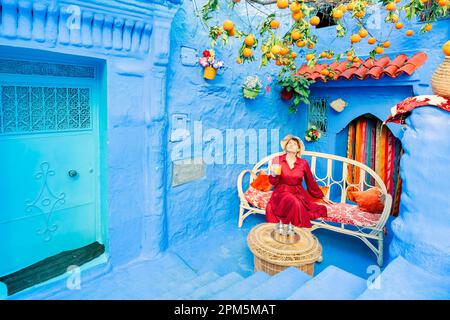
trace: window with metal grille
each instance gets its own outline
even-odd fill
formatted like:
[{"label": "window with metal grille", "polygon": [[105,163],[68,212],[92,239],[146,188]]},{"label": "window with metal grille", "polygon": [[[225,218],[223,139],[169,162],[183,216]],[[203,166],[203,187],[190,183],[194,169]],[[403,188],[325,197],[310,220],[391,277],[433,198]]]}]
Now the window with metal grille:
[{"label": "window with metal grille", "polygon": [[90,88],[53,87],[0,85],[0,134],[8,134],[29,133],[82,130],[91,129],[91,107]]},{"label": "window with metal grille", "polygon": [[314,126],[320,131],[323,136],[327,136],[327,114],[328,104],[329,98],[324,98],[314,97],[310,99],[310,103],[308,109],[308,128]]}]

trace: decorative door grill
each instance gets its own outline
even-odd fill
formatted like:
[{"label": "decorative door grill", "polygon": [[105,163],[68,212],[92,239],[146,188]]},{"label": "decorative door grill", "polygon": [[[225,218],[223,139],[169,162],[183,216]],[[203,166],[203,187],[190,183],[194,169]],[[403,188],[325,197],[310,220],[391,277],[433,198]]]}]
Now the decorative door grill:
[{"label": "decorative door grill", "polygon": [[0,85],[0,94],[0,134],[34,133],[81,130],[87,130],[92,128],[91,120],[91,93],[89,88],[49,87]]},{"label": "decorative door grill", "polygon": [[308,127],[315,126],[321,132],[323,136],[327,136],[327,116],[328,102],[328,98],[319,98],[315,97],[310,99],[310,103],[308,107]]}]

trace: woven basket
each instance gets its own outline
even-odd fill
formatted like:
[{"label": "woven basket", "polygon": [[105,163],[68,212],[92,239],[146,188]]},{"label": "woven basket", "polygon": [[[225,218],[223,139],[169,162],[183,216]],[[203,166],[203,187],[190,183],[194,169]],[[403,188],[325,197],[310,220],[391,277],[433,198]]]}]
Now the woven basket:
[{"label": "woven basket", "polygon": [[438,95],[443,97],[450,98],[450,56],[446,56],[443,62],[438,67],[433,75],[431,80],[431,84],[434,94]]},{"label": "woven basket", "polygon": [[294,227],[294,231],[299,235],[299,240],[291,244],[278,242],[272,237],[272,233],[276,224],[270,223],[263,223],[253,228],[248,235],[247,242],[250,250],[254,255],[254,271],[263,271],[271,275],[273,275],[284,270],[289,267],[295,267],[313,276],[314,272],[314,262],[322,260],[322,248],[316,237],[311,234],[310,230],[303,228]]},{"label": "woven basket", "polygon": [[[284,270],[290,266],[283,266],[271,263],[260,258],[256,256],[254,256],[254,272],[262,271],[270,275],[274,275]],[[311,276],[315,275],[314,274],[314,263],[309,263],[311,264],[300,265],[302,266],[296,266],[296,268],[306,273]]]}]

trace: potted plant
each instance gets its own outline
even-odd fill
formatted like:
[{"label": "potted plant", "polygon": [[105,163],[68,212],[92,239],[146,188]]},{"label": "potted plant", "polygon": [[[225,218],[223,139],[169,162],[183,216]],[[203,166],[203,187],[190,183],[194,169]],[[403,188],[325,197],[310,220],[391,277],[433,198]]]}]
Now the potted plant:
[{"label": "potted plant", "polygon": [[293,101],[289,108],[291,112],[297,112],[297,106],[302,102],[309,104],[310,85],[314,82],[307,79],[301,75],[295,74],[290,74],[287,72],[278,77],[278,85],[282,86],[281,95],[282,100],[291,100],[293,97]]},{"label": "potted plant", "polygon": [[251,99],[255,99],[258,95],[262,87],[262,84],[258,76],[247,76],[244,82],[243,89],[243,94],[245,98]]},{"label": "potted plant", "polygon": [[204,78],[207,79],[212,80],[216,77],[217,69],[224,67],[224,61],[216,59],[215,53],[214,49],[204,50],[202,54],[202,56],[199,60],[199,64],[203,67],[204,67]]},{"label": "potted plant", "polygon": [[305,136],[305,140],[309,142],[314,142],[319,140],[321,136],[321,134],[319,130],[318,130],[316,126],[311,126],[306,132]]}]

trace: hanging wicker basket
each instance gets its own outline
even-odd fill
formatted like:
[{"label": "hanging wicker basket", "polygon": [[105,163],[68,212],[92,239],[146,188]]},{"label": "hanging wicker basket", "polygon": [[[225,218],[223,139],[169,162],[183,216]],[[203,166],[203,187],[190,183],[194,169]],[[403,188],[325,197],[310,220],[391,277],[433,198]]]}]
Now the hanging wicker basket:
[{"label": "hanging wicker basket", "polygon": [[434,94],[438,95],[443,97],[450,98],[450,56],[446,56],[444,61],[438,67],[433,75],[431,80],[431,84]]}]

